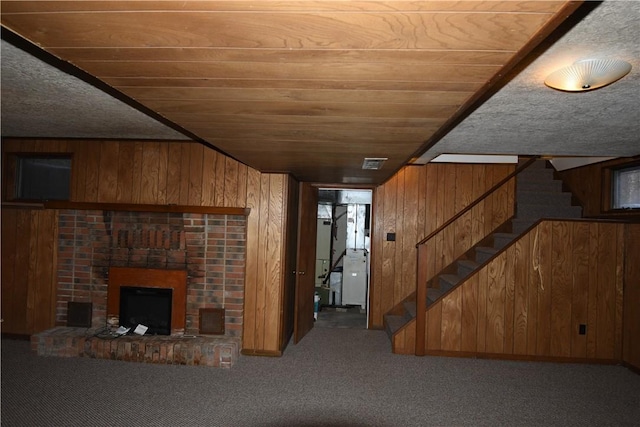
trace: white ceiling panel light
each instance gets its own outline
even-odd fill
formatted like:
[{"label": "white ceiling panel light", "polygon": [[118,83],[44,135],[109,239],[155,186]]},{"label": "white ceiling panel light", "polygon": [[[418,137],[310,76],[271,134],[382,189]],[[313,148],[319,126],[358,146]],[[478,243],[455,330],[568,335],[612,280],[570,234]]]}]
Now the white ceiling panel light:
[{"label": "white ceiling panel light", "polygon": [[545,80],[545,84],[551,88],[563,91],[577,92],[597,89],[612,83],[620,79],[630,72],[632,66],[627,62],[622,60],[610,59],[588,59],[577,61],[572,65],[558,70],[550,74]]}]

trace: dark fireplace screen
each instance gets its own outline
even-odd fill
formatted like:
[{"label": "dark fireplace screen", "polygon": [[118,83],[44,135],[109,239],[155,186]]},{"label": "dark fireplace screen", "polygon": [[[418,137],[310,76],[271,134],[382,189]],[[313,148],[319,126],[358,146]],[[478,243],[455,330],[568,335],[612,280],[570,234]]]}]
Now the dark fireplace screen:
[{"label": "dark fireplace screen", "polygon": [[128,287],[124,286],[120,288],[120,312],[119,316],[120,326],[128,327],[133,331],[138,324],[148,327],[146,335],[171,335],[171,323],[172,289],[168,288]]}]

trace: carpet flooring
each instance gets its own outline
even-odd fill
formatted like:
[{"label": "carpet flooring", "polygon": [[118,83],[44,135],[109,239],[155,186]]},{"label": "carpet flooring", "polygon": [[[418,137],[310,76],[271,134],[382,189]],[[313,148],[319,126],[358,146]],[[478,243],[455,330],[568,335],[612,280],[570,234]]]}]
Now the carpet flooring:
[{"label": "carpet flooring", "polygon": [[620,366],[517,362],[473,359],[401,356],[391,354],[389,341],[384,332],[361,329],[336,329],[317,327],[297,345],[289,345],[283,357],[273,358],[243,356],[231,370],[193,366],[158,365],[95,359],[40,357],[31,352],[27,342],[7,340],[1,341],[1,426],[382,426],[637,426],[640,422],[640,376]]}]

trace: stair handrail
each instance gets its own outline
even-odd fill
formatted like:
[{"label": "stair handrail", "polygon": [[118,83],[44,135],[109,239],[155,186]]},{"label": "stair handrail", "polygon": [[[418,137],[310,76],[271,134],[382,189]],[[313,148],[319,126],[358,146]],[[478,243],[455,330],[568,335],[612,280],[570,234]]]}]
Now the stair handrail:
[{"label": "stair handrail", "polygon": [[471,203],[432,232],[416,244],[416,248],[425,243],[466,213],[497,190],[515,176],[528,167],[537,160],[539,159],[539,156],[535,156],[530,158],[527,162],[519,166],[512,172],[488,190]]},{"label": "stair handrail", "polygon": [[423,267],[427,256],[425,243],[441,232],[451,224],[493,193],[518,174],[539,159],[539,156],[533,156],[526,162],[518,167],[508,175],[497,183],[471,203],[440,226],[416,244],[417,251],[416,294],[416,328],[415,351],[415,356],[425,356],[426,342],[425,336],[426,330],[426,321],[427,277]]}]

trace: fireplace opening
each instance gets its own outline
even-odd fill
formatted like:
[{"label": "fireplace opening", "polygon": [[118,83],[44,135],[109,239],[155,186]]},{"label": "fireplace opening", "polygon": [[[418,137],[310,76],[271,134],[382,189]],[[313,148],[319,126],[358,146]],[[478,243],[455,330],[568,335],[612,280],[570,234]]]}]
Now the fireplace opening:
[{"label": "fireplace opening", "polygon": [[171,335],[172,299],[173,290],[169,288],[155,288],[122,286],[120,289],[120,303],[119,318],[120,326],[134,329],[139,324],[149,327],[145,334],[152,335]]}]

